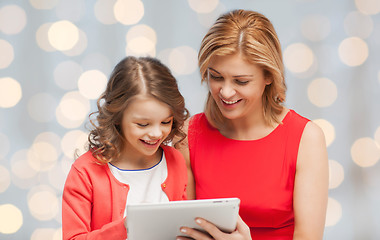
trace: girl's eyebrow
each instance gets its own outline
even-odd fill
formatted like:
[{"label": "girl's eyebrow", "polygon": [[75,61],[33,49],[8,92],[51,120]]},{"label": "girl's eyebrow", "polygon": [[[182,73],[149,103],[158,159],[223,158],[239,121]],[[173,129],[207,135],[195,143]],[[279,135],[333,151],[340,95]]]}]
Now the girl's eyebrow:
[{"label": "girl's eyebrow", "polygon": [[[246,77],[253,77],[253,75],[234,75],[236,76],[231,76],[235,78]],[[208,69],[213,71],[216,72],[216,73],[221,75],[218,71],[210,67]]]}]

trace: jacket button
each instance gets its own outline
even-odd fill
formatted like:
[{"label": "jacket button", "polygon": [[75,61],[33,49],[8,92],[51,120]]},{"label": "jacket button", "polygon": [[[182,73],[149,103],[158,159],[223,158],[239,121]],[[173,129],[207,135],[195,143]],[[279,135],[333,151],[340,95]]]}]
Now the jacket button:
[{"label": "jacket button", "polygon": [[163,188],[166,188],[166,184],[163,184]]}]

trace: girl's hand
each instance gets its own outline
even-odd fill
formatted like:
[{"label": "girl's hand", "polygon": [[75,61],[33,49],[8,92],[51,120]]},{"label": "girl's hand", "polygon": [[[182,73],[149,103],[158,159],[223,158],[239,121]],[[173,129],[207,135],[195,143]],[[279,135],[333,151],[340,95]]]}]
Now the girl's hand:
[{"label": "girl's hand", "polygon": [[[237,227],[235,231],[231,233],[225,233],[221,231],[213,224],[203,219],[199,218],[196,219],[196,223],[208,233],[208,234],[198,231],[198,230],[186,227],[181,227],[181,232],[196,240],[251,240],[250,229],[243,221],[239,216],[237,223]],[[177,240],[187,240],[190,238],[182,237],[177,237]]]}]

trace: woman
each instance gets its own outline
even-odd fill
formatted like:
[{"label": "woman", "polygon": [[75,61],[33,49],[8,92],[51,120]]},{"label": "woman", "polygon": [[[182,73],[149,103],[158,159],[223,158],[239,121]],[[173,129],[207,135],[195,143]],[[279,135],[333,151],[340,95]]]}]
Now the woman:
[{"label": "woman", "polygon": [[187,141],[177,145],[187,161],[188,169],[188,198],[202,199],[207,198],[237,197],[241,199],[240,214],[241,218],[238,222],[236,231],[230,234],[222,233],[212,224],[203,219],[197,219],[197,223],[207,231],[210,235],[185,227],[181,228],[182,232],[195,239],[253,239],[257,240],[272,239],[322,239],[323,234],[328,192],[328,161],[325,141],[323,133],[317,125],[284,106],[286,87],[284,79],[284,69],[280,42],[270,21],[264,16],[256,12],[243,10],[234,10],[219,17],[203,39],[199,54],[199,63],[202,81],[207,83],[209,91],[204,113],[193,116],[187,124]]}]

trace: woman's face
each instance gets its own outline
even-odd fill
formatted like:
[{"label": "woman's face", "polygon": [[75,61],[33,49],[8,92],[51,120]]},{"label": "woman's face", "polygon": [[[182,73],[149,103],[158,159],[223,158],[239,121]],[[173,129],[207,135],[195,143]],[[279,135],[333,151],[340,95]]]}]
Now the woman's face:
[{"label": "woman's face", "polygon": [[265,78],[263,69],[256,65],[245,61],[240,54],[233,54],[235,55],[221,56],[214,56],[209,63],[208,68],[208,82],[209,90],[212,96],[224,117],[231,120],[238,119],[242,119],[258,111],[262,112],[262,96],[266,85],[270,84],[272,82]]},{"label": "woman's face", "polygon": [[167,137],[170,134],[173,122],[173,115],[170,107],[166,104],[150,96],[144,95],[138,95],[128,106],[124,111],[121,124],[122,128],[122,133],[126,140],[125,150],[130,155],[138,157],[151,156],[155,153],[160,145]]}]

